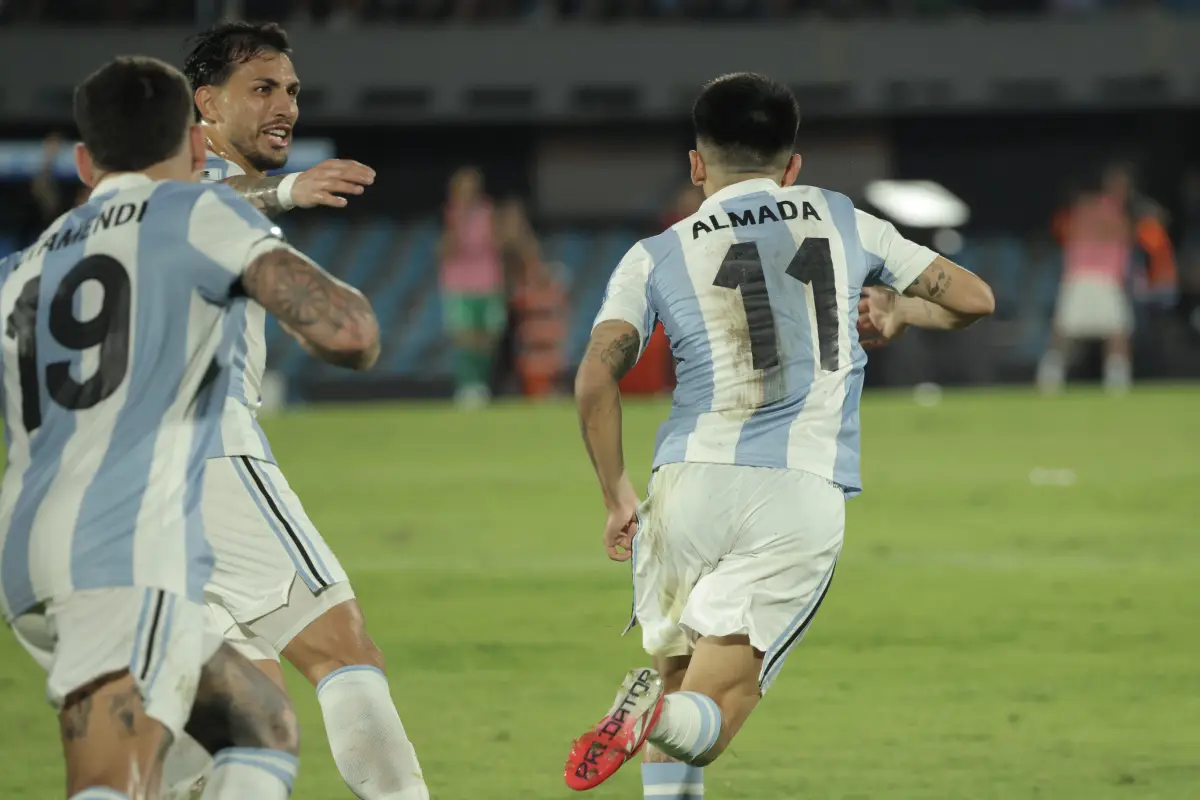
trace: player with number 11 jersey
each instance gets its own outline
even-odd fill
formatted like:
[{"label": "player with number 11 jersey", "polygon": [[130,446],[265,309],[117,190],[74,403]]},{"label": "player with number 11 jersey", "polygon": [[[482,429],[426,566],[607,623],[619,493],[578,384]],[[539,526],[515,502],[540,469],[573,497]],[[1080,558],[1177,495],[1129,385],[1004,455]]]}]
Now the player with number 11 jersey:
[{"label": "player with number 11 jersey", "polygon": [[[895,337],[905,324],[959,328],[991,312],[991,291],[975,276],[901,236],[892,225],[856,209],[844,194],[795,184],[801,161],[793,152],[799,114],[788,89],[762,76],[736,73],[706,85],[694,108],[697,148],[690,153],[692,178],[707,196],[697,213],[635,246],[616,267],[575,383],[583,435],[608,508],[605,542],[611,559],[633,561],[634,617],[655,667],[630,672],[606,718],[577,741],[567,761],[566,783],[586,790],[602,782],[649,740],[644,796],[664,800],[690,800],[703,794],[701,768],[725,750],[805,633],[828,591],[843,541],[845,496],[859,494],[859,407],[866,357],[859,339],[859,301],[870,284],[888,287],[864,301],[879,337]],[[658,321],[662,321],[676,363],[677,383],[670,415],[658,431],[649,496],[640,504],[624,469],[617,382],[633,366]]]}]

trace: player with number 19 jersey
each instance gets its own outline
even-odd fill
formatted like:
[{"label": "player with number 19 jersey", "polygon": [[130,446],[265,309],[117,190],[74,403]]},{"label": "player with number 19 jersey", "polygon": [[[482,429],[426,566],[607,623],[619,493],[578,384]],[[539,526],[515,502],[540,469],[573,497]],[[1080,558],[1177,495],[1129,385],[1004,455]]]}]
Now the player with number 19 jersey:
[{"label": "player with number 19 jersey", "polygon": [[811,186],[782,187],[768,179],[739,182],[710,196],[696,214],[632,248],[615,270],[596,322],[623,320],[637,327],[643,345],[661,319],[678,367],[673,407],[656,440],[654,468],[681,461],[804,470],[839,485],[849,496],[860,492],[859,407],[866,357],[855,332],[862,286],[878,282],[903,292],[937,256],[934,252],[901,237],[893,225],[855,208],[845,195]]},{"label": "player with number 19 jersey", "polygon": [[279,231],[229,188],[156,180],[128,172],[103,179],[87,203],[62,216],[28,249],[1,262],[0,314],[6,322],[2,344],[4,417],[8,459],[0,497],[0,603],[8,620],[44,603],[83,590],[133,586],[155,588],[200,603],[214,563],[197,508],[206,456],[216,435],[230,376],[225,318],[242,271],[262,248],[280,247]]}]

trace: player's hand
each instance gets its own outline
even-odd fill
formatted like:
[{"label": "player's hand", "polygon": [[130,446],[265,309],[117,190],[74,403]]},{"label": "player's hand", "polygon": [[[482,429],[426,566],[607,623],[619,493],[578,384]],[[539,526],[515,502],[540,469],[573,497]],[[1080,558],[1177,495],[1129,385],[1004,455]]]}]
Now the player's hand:
[{"label": "player's hand", "polygon": [[281,320],[279,320],[280,327],[290,336],[310,355],[320,358],[320,354],[316,352],[310,342],[304,337]]},{"label": "player's hand", "polygon": [[636,503],[629,507],[623,506],[609,511],[607,518],[604,536],[605,546],[610,559],[619,562],[624,562],[630,559],[632,555],[633,539],[637,531],[637,524]]},{"label": "player's hand", "polygon": [[299,174],[292,187],[291,198],[296,207],[309,208],[320,205],[338,208],[346,207],[348,200],[341,195],[360,195],[365,191],[365,187],[373,184],[376,174],[373,169],[354,160],[329,159]]},{"label": "player's hand", "polygon": [[896,310],[898,295],[894,292],[878,287],[866,287],[859,303],[858,331],[861,345],[867,350],[882,347],[902,334],[907,327]]}]

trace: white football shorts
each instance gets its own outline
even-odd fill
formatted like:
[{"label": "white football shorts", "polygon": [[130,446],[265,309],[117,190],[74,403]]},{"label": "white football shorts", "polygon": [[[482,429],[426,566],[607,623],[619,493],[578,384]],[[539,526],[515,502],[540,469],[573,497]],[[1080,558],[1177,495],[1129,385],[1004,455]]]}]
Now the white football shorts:
[{"label": "white football shorts", "polygon": [[702,463],[673,463],[657,469],[639,513],[638,528],[633,544],[634,621],[642,627],[644,649],[654,657],[690,655],[697,637],[744,634],[764,656],[759,688],[764,694],[781,669],[786,658],[805,635],[829,587],[844,538],[844,492],[828,480],[804,471]]},{"label": "white football shorts", "polygon": [[1084,276],[1066,280],[1061,287],[1056,309],[1055,326],[1062,335],[1075,339],[1106,338],[1110,336],[1130,333],[1133,328],[1133,314],[1130,302],[1122,286],[1109,279]]},{"label": "white football shorts", "polygon": [[334,606],[354,598],[346,573],[307,515],[301,503],[276,465],[248,457],[218,457],[207,461],[202,506],[206,534],[215,556],[215,568],[205,592],[213,618],[232,646],[251,660],[278,660],[279,652],[310,623]]},{"label": "white football shorts", "polygon": [[103,676],[126,671],[137,681],[146,714],[159,721],[177,738],[190,716],[203,666],[210,660],[223,641],[204,605],[161,590],[141,587],[116,587],[75,592],[47,604],[45,611],[23,615],[13,621],[13,630],[22,645],[47,672],[47,700],[58,710],[70,694]]}]

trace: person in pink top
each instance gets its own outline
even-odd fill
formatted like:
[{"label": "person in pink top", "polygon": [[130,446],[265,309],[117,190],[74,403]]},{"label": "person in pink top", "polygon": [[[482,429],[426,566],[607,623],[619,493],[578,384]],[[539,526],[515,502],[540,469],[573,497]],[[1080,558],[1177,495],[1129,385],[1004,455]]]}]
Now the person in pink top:
[{"label": "person in pink top", "polygon": [[456,401],[467,406],[483,405],[490,399],[489,382],[497,338],[503,330],[506,318],[502,261],[494,226],[493,205],[484,193],[482,176],[478,169],[467,167],[457,171],[450,180],[440,258],[440,279],[446,328],[455,346]]},{"label": "person in pink top", "polygon": [[1133,312],[1126,287],[1137,248],[1148,255],[1150,284],[1169,287],[1174,281],[1173,253],[1168,236],[1152,203],[1134,193],[1131,173],[1122,165],[1106,169],[1100,191],[1084,194],[1056,219],[1055,228],[1063,247],[1063,276],[1054,322],[1051,344],[1038,367],[1037,383],[1042,392],[1057,392],[1063,389],[1071,347],[1079,340],[1103,340],[1105,347],[1104,384],[1107,391],[1119,393],[1129,390],[1132,377],[1131,363]]}]

